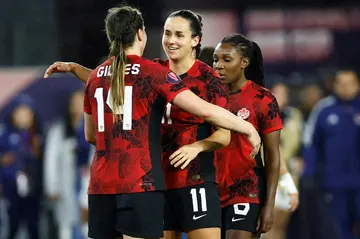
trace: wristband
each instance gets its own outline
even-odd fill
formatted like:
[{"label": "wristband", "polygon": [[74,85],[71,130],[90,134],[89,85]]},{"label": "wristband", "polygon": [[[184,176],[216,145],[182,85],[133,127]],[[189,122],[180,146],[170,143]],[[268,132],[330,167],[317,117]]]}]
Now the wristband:
[{"label": "wristband", "polygon": [[285,175],[280,176],[279,185],[286,190],[289,194],[293,194],[298,193],[298,191],[290,173],[283,174]]}]

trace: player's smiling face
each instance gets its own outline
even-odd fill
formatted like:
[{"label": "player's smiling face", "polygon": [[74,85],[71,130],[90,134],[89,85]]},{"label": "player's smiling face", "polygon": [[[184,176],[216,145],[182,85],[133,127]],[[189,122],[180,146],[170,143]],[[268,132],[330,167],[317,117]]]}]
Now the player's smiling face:
[{"label": "player's smiling face", "polygon": [[242,57],[235,47],[230,44],[226,43],[219,43],[216,48],[214,52],[213,59],[213,67],[220,76],[224,84],[231,84],[239,80],[244,71],[243,64],[244,57]]},{"label": "player's smiling face", "polygon": [[191,31],[189,22],[185,19],[181,17],[172,17],[167,19],[164,26],[164,30],[162,40],[163,49],[170,60],[180,60],[184,58],[192,55],[193,46],[194,48],[198,44],[198,40],[196,37],[192,37],[192,33]]}]

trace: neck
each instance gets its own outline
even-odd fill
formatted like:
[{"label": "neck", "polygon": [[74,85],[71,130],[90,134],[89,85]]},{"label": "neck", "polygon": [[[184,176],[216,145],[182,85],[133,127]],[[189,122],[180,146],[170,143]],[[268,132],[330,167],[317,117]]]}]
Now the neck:
[{"label": "neck", "polygon": [[136,46],[135,42],[133,46],[128,48],[125,50],[125,54],[126,56],[129,55],[135,55],[142,56],[143,54],[143,53],[140,48],[141,47]]},{"label": "neck", "polygon": [[241,76],[238,80],[230,84],[229,85],[230,90],[231,92],[235,92],[243,88],[248,82],[248,80],[243,76]]},{"label": "neck", "polygon": [[188,59],[190,58],[186,59],[185,59],[177,61],[169,60],[169,65],[170,69],[176,73],[176,74],[181,75],[187,72],[192,66],[195,62],[195,60],[194,58]]}]

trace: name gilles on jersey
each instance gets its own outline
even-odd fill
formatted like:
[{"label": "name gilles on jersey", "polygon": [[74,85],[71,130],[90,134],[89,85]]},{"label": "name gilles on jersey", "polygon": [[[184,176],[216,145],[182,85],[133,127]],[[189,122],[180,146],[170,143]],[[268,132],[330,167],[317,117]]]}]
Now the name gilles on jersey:
[{"label": "name gilles on jersey", "polygon": [[[125,71],[125,75],[132,74],[134,75],[139,74],[140,70],[140,64],[126,64]],[[98,71],[97,72],[97,77],[111,76],[111,65],[107,66],[103,66],[99,67]]]}]

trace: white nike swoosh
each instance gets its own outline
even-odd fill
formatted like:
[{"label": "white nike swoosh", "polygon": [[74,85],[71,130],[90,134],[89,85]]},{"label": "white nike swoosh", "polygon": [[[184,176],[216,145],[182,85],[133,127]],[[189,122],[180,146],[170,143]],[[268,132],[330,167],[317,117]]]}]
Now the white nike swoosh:
[{"label": "white nike swoosh", "polygon": [[201,218],[206,216],[208,214],[203,214],[205,215],[201,215],[199,216],[193,215],[193,220],[197,220]]},{"label": "white nike swoosh", "polygon": [[241,221],[239,220],[244,220],[246,218],[237,218],[237,219],[233,217],[232,220],[232,222]]}]

